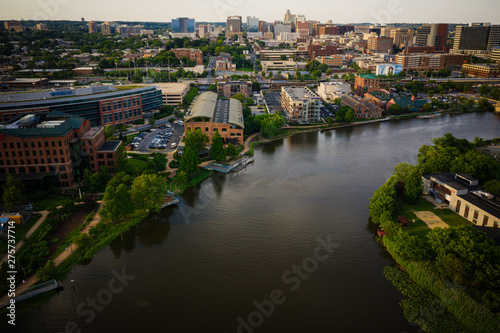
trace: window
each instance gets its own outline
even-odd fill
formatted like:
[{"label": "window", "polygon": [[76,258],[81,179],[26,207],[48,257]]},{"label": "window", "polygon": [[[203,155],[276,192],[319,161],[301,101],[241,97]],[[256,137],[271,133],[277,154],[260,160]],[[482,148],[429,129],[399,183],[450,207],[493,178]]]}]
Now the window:
[{"label": "window", "polygon": [[113,158],[113,154],[111,153],[107,153],[106,156],[107,154],[107,158],[112,159]]},{"label": "window", "polygon": [[52,148],[53,147],[55,147],[55,141],[51,141]]},{"label": "window", "polygon": [[[63,151],[64,150],[60,149],[60,155],[64,155]],[[56,153],[56,155],[57,155],[57,154]]]},{"label": "window", "polygon": [[50,155],[50,150],[46,150],[46,155]]},{"label": "window", "polygon": [[17,148],[20,149],[21,147],[21,146],[20,142],[17,142]]},{"label": "window", "polygon": [[62,142],[60,141],[58,141],[58,146],[61,147],[62,147]]},{"label": "window", "polygon": [[469,204],[468,206],[467,204],[465,209],[464,216],[466,218],[468,218],[468,215],[470,208]]},{"label": "window", "polygon": [[35,146],[34,142],[31,142],[31,147],[34,148]]},{"label": "window", "polygon": [[487,226],[487,225],[489,218],[487,215],[484,215],[483,222],[482,226],[483,224],[483,226]]},{"label": "window", "polygon": [[14,151],[12,151],[12,157],[16,157],[16,152]]},{"label": "window", "polygon": [[49,145],[48,141],[44,141],[45,148],[46,147],[50,146]]},{"label": "window", "polygon": [[59,169],[61,171],[66,171],[66,167],[64,166],[60,166]]},{"label": "window", "polygon": [[43,156],[43,151],[41,150],[39,150],[39,156]]},{"label": "window", "polygon": [[42,166],[39,168],[40,172],[44,173],[42,172],[46,172],[46,170],[45,166]]},{"label": "window", "polygon": [[14,149],[14,145],[11,141],[10,146],[11,147],[9,148]]},{"label": "window", "polygon": [[476,208],[476,210],[474,210],[473,221],[476,225],[477,224],[478,216],[479,216],[479,212]]}]

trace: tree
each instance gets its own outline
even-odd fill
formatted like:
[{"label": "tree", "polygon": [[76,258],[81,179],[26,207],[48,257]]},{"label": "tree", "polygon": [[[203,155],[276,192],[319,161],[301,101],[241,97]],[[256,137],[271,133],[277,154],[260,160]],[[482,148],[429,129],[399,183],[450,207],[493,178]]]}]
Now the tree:
[{"label": "tree", "polygon": [[183,171],[189,176],[187,177],[191,177],[193,176],[199,172],[199,157],[196,151],[191,147],[186,145],[186,147],[183,154],[182,155],[178,171]]},{"label": "tree", "polygon": [[148,120],[148,124],[153,126],[154,124],[155,126],[156,120],[153,118],[155,117],[150,117]]},{"label": "tree", "polygon": [[4,208],[8,211],[12,209],[13,207],[21,205],[24,199],[21,188],[23,187],[20,181],[16,179],[10,174],[6,178],[6,183],[3,187],[4,192],[2,196],[2,199],[4,203]]},{"label": "tree", "polygon": [[130,192],[132,200],[135,205],[148,209],[153,212],[157,212],[161,209],[162,201],[165,197],[168,192],[166,184],[164,179],[156,175],[148,174],[143,174],[135,179],[132,184]]},{"label": "tree", "polygon": [[127,164],[126,162],[127,158],[127,154],[122,144],[117,148],[115,155],[116,163],[117,166],[116,169],[117,172],[121,171],[125,171],[124,168],[125,170]]},{"label": "tree", "polygon": [[105,138],[107,139],[114,136],[115,128],[115,127],[111,125],[107,125],[104,130]]},{"label": "tree", "polygon": [[231,97],[235,99],[236,99],[242,103],[245,101],[245,96],[241,93],[237,93]]},{"label": "tree", "polygon": [[432,110],[433,108],[432,104],[428,103],[425,103],[423,106],[424,111],[428,111],[427,112]]},{"label": "tree", "polygon": [[389,113],[393,115],[398,115],[403,113],[403,108],[398,104],[392,104],[388,109]]},{"label": "tree", "polygon": [[47,281],[54,278],[57,272],[55,264],[53,260],[49,260],[43,268],[39,268],[36,272],[36,276],[42,281]]},{"label": "tree", "polygon": [[483,189],[487,192],[492,194],[496,196],[500,196],[500,180],[493,179],[491,180],[490,180],[484,184]]},{"label": "tree", "polygon": [[133,181],[133,177],[124,172],[119,172],[115,174],[115,176],[108,182],[107,186],[110,187],[110,186],[115,188],[119,186],[120,184],[124,184],[128,187],[130,187],[131,186]]},{"label": "tree", "polygon": [[334,121],[333,120],[331,117],[327,117],[326,119],[325,117],[325,122],[326,120],[327,124],[332,125]]},{"label": "tree", "polygon": [[154,153],[152,162],[154,163],[156,173],[157,172],[161,172],[166,170],[167,159],[164,154],[158,153]]},{"label": "tree", "polygon": [[411,202],[415,202],[422,195],[423,191],[422,176],[418,168],[413,167],[408,175],[404,184],[404,196],[407,200]]},{"label": "tree", "polygon": [[475,104],[475,99],[471,97],[471,98],[468,99],[466,103],[469,107],[473,107]]},{"label": "tree", "polygon": [[226,151],[227,155],[231,157],[232,158],[234,158],[238,156],[239,152],[238,150],[233,144],[229,143],[227,146]]},{"label": "tree", "polygon": [[335,98],[333,102],[334,104],[340,106],[341,104],[341,98]]},{"label": "tree", "polygon": [[96,193],[101,192],[105,190],[106,185],[111,178],[105,166],[102,166],[97,173],[92,173],[87,169],[84,170],[83,181],[84,186],[86,187],[88,192],[92,193]]},{"label": "tree", "polygon": [[220,161],[225,160],[226,156],[226,153],[223,145],[223,141],[220,135],[217,130],[216,130],[213,135],[212,140],[212,144],[210,150],[210,157],[216,161]]},{"label": "tree", "polygon": [[370,200],[369,209],[369,214],[371,218],[373,223],[378,224],[382,221],[385,216],[389,216],[392,214],[395,201],[392,195],[392,189],[387,186],[383,186],[378,189]]},{"label": "tree", "polygon": [[209,139],[207,135],[202,133],[200,129],[196,129],[195,131],[188,129],[185,133],[185,139],[184,137],[185,146],[191,148],[196,151],[201,150],[205,148],[207,142],[209,142]]},{"label": "tree", "polygon": [[102,210],[100,214],[104,217],[109,219],[112,221],[117,221],[130,213],[134,212],[134,208],[128,186],[124,184],[121,184],[117,187],[111,186],[107,186],[103,200],[104,202]]},{"label": "tree", "polygon": [[345,120],[348,124],[349,123],[353,122],[355,118],[354,113],[354,111],[351,107],[346,113]]}]

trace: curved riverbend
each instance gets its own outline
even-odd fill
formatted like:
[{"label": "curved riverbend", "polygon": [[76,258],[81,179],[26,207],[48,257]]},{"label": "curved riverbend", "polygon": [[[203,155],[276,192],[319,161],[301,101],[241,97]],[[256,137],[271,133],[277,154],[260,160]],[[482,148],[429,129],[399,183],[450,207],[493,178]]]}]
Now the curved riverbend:
[{"label": "curved riverbend", "polygon": [[[98,253],[89,264],[75,267],[64,282],[64,290],[17,322],[16,332],[64,332],[66,328],[81,328],[82,332],[237,332],[261,332],[415,332],[417,328],[407,323],[398,304],[403,296],[382,277],[382,267],[393,264],[392,258],[373,239],[374,230],[368,222],[368,200],[399,162],[415,163],[418,147],[447,132],[469,139],[479,136],[488,139],[500,135],[500,118],[490,112],[427,120],[393,121],[328,131],[306,133],[255,147],[255,162],[237,174],[216,175],[184,193],[179,206],[165,209],[161,214],[151,216]],[[88,298],[97,298],[97,308],[93,311]],[[115,275],[127,274],[121,283]],[[293,269],[294,265],[301,266],[300,272]]]}]

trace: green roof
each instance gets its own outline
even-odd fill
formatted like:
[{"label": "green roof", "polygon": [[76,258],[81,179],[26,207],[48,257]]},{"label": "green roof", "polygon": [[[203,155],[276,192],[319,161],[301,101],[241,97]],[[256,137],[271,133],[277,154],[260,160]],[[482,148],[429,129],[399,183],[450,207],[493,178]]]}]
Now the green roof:
[{"label": "green roof", "polygon": [[366,93],[369,94],[374,97],[377,98],[382,101],[388,101],[391,99],[389,94],[383,91],[373,91]]},{"label": "green roof", "polygon": [[417,110],[423,107],[424,104],[427,103],[425,100],[422,100],[418,99],[414,101],[409,97],[396,97],[398,98],[393,98],[393,101],[397,104],[404,108],[404,107],[408,107],[413,110]]},{"label": "green roof", "polygon": [[360,74],[359,76],[364,79],[378,79],[378,77],[374,74]]},{"label": "green roof", "polygon": [[0,133],[17,137],[24,138],[49,137],[61,137],[68,133],[71,130],[80,128],[85,119],[80,117],[75,116],[66,120],[65,122],[58,126],[54,128],[28,128],[6,129],[0,129]]}]

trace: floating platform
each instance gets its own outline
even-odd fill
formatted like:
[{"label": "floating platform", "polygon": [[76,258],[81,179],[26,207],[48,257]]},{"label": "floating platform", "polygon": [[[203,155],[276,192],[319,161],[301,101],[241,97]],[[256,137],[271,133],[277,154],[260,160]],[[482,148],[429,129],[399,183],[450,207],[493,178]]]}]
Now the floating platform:
[{"label": "floating platform", "polygon": [[[49,281],[33,286],[23,292],[16,297],[14,299],[16,303],[30,298],[50,291],[58,289],[64,287],[60,281],[53,280],[49,280]],[[4,303],[0,305],[0,308],[3,308],[9,305],[10,301]]]},{"label": "floating platform", "polygon": [[208,165],[204,167],[204,168],[213,170],[218,172],[227,173],[234,171],[238,172],[254,161],[254,157],[252,156],[245,156],[228,165],[227,165],[216,163],[211,163]]},{"label": "floating platform", "polygon": [[179,199],[174,196],[172,192],[169,191],[166,197],[162,200],[162,204],[161,208],[165,208],[166,207],[177,204],[179,201]]}]

